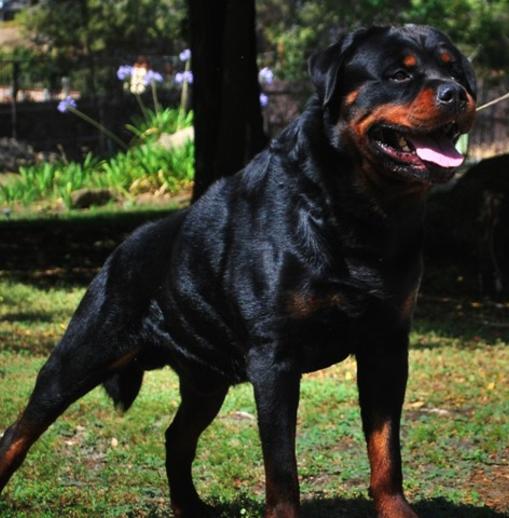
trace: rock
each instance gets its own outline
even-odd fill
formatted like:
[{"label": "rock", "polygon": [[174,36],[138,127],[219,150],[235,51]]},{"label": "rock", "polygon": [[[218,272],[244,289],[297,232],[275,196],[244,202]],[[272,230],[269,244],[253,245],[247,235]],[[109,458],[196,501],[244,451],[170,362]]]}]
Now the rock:
[{"label": "rock", "polygon": [[113,192],[108,189],[94,189],[84,188],[73,192],[71,195],[72,205],[73,208],[80,209],[89,208],[93,206],[101,206],[117,199]]},{"label": "rock", "polygon": [[20,166],[33,164],[35,161],[35,154],[33,149],[30,145],[12,138],[0,138],[0,172],[17,172]]},{"label": "rock", "polygon": [[426,241],[429,257],[432,261],[441,262],[444,267],[464,265],[477,275],[478,287],[483,295],[498,298],[509,292],[509,153],[481,161],[466,172],[449,190],[438,192],[430,197],[426,226]]},{"label": "rock", "polygon": [[172,134],[167,134],[165,133],[160,136],[158,142],[162,147],[169,150],[175,148],[181,147],[188,141],[194,141],[194,130],[193,125],[176,132]]},{"label": "rock", "polygon": [[13,172],[18,173],[20,166],[28,166],[36,163],[47,162],[54,163],[58,161],[60,156],[57,152],[43,151],[35,152],[31,145],[21,141],[11,138],[0,138],[0,173]]}]

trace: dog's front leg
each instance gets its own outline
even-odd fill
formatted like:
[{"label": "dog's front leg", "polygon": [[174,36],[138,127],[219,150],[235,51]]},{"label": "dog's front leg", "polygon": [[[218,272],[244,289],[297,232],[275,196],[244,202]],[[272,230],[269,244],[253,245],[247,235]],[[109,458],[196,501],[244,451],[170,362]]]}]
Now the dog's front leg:
[{"label": "dog's front leg", "polygon": [[357,375],[363,427],[366,438],[371,471],[370,491],[380,518],[416,518],[417,516],[408,504],[403,494],[399,431],[401,413],[406,385],[408,369],[407,337],[376,343],[367,341],[360,347],[356,355],[358,371]]},{"label": "dog's front leg", "polygon": [[297,518],[299,514],[299,490],[295,446],[296,424],[300,385],[300,374],[285,361],[279,361],[274,358],[273,351],[259,349],[251,352],[248,365],[248,376],[254,387],[258,416],[259,429],[264,459],[266,483],[266,505],[265,518]]}]

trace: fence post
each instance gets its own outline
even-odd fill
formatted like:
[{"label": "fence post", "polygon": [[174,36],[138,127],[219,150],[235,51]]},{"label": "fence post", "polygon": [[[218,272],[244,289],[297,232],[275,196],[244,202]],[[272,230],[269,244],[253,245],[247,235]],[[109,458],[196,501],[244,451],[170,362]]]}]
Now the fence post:
[{"label": "fence post", "polygon": [[17,139],[17,95],[19,87],[19,61],[12,61],[12,93],[11,116],[11,132],[12,138]]}]

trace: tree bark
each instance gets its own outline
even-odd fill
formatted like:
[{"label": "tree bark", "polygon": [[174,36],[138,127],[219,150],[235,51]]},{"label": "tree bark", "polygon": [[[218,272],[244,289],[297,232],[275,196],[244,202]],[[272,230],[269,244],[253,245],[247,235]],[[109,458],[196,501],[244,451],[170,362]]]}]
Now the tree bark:
[{"label": "tree bark", "polygon": [[195,181],[193,200],[197,199],[217,178],[233,174],[242,168],[251,157],[263,148],[267,141],[263,128],[263,121],[259,100],[260,90],[257,76],[255,18],[255,0],[189,0],[193,82],[193,102],[195,137]]}]

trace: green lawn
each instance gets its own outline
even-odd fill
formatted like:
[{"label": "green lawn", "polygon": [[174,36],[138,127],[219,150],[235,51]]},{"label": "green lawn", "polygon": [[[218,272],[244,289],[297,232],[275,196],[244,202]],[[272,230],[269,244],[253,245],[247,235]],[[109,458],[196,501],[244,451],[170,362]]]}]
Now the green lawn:
[{"label": "green lawn", "polygon": [[[509,511],[509,454],[508,327],[509,304],[495,305],[468,299],[457,300],[423,296],[412,336],[411,369],[402,430],[406,492],[422,517],[485,517],[506,516]],[[164,464],[164,432],[178,405],[177,378],[169,369],[148,373],[140,395],[127,415],[116,414],[101,388],[94,391],[71,407],[34,446],[21,469],[16,473],[0,498],[0,517],[75,517],[164,516],[169,512]],[[374,516],[367,494],[368,468],[357,403],[354,362],[351,358],[338,366],[304,377],[299,415],[298,454],[304,515],[311,518]],[[0,278],[0,432],[16,417],[29,394],[44,357],[63,330],[84,289],[82,285],[21,281],[6,272]],[[251,388],[246,385],[232,389],[218,418],[203,436],[194,471],[200,492],[206,500],[216,503],[226,517],[261,516],[263,496],[263,471]]]}]

